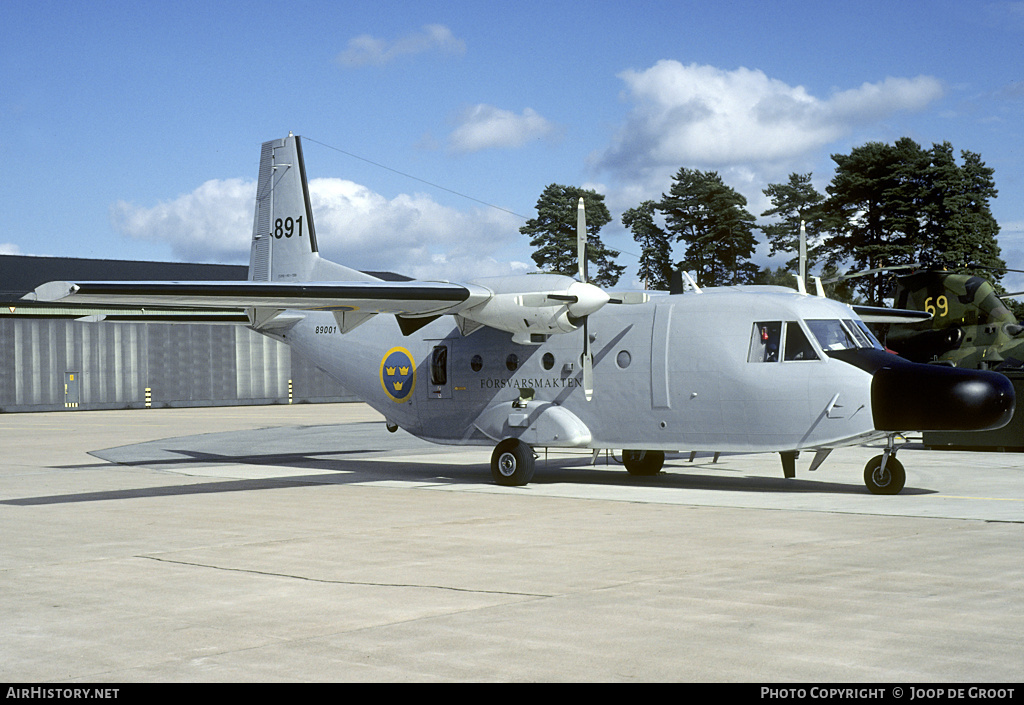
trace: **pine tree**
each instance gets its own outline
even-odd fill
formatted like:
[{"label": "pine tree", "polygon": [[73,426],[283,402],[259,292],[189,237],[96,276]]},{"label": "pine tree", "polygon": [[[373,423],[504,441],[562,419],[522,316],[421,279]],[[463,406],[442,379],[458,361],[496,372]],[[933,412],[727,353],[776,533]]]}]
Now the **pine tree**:
[{"label": "pine tree", "polygon": [[623,225],[631,230],[634,240],[641,245],[639,275],[647,288],[657,290],[668,290],[672,274],[671,247],[667,234],[653,221],[657,203],[651,200],[646,200],[637,207],[624,212],[622,218]]},{"label": "pine tree", "polygon": [[811,185],[811,174],[791,173],[786,184],[770,184],[762,192],[770,198],[773,207],[763,212],[762,217],[776,218],[774,222],[758,226],[766,235],[770,247],[769,256],[782,252],[791,252],[796,254],[786,265],[795,274],[799,267],[799,237],[801,222],[805,223],[807,242],[807,265],[809,270],[823,257],[822,242],[825,234],[822,207],[826,198]]},{"label": "pine tree", "polygon": [[934,145],[930,151],[929,188],[923,211],[924,221],[921,255],[923,260],[990,279],[998,285],[1006,265],[1000,256],[1000,249],[996,240],[1000,228],[989,207],[989,200],[997,196],[994,181],[994,170],[985,166],[978,154],[962,150],[963,167],[958,166],[953,156],[953,149],[949,142]]},{"label": "pine tree", "polygon": [[[996,239],[999,228],[989,209],[989,201],[996,196],[992,169],[986,167],[977,154],[962,151],[963,166],[957,166],[950,143],[946,142],[925,150],[907,137],[891,145],[875,142],[853,149],[849,155],[832,155],[838,167],[828,190],[829,198],[824,207],[826,228],[835,233],[827,242],[827,260],[830,265],[852,264],[854,270],[866,270],[918,262],[959,268],[998,281],[1004,265]],[[888,292],[884,274],[879,273],[861,280],[857,285],[869,303],[880,305]]]},{"label": "pine tree", "polygon": [[537,202],[537,217],[531,219],[519,230],[522,234],[531,236],[530,245],[535,248],[532,256],[538,267],[545,271],[572,276],[578,272],[577,253],[577,215],[579,198],[584,198],[587,220],[587,260],[597,266],[596,275],[590,267],[590,280],[600,286],[614,286],[626,268],[613,262],[620,252],[605,247],[598,234],[601,228],[612,220],[604,201],[604,196],[594,191],[556,184],[549,184],[543,191]]},{"label": "pine tree", "polygon": [[[851,151],[850,155],[831,155],[838,167],[828,190],[830,196],[826,205],[826,222],[835,235],[829,241],[828,265],[838,266],[844,262],[852,262],[854,270],[865,270],[912,263],[917,249],[917,229],[912,217],[914,210],[920,207],[920,195],[914,183],[907,183],[905,176],[920,164],[913,142],[905,138],[896,147],[878,142],[868,143]],[[877,274],[860,279],[857,285],[871,304],[880,305],[887,291],[884,275]]]},{"label": "pine tree", "polygon": [[754,217],[745,208],[747,199],[724,183],[718,173],[681,168],[675,176],[669,194],[664,194],[657,207],[665,215],[668,232],[678,240],[687,244],[684,257],[678,264],[686,269],[695,271],[698,286],[750,283],[758,273],[758,267],[749,260],[757,244],[753,233]]}]

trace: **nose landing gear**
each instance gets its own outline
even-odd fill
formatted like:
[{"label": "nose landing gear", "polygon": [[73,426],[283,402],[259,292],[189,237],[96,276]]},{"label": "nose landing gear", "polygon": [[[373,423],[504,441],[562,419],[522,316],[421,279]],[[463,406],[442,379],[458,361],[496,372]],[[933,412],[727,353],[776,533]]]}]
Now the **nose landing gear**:
[{"label": "nose landing gear", "polygon": [[864,483],[872,494],[883,495],[892,495],[897,494],[905,487],[906,475],[904,467],[896,458],[895,438],[896,434],[889,434],[887,441],[887,445],[884,453],[871,459],[864,468]]}]

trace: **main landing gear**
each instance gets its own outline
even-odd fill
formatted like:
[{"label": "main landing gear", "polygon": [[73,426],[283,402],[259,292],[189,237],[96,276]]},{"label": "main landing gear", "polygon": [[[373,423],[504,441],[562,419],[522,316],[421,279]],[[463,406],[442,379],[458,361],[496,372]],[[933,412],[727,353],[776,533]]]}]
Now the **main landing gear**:
[{"label": "main landing gear", "polygon": [[623,464],[630,475],[637,476],[650,476],[657,475],[663,466],[665,458],[664,451],[624,450],[622,456],[623,460]]},{"label": "main landing gear", "polygon": [[[531,481],[534,473],[536,457],[532,448],[527,444],[515,438],[509,438],[499,442],[492,453],[490,467],[495,483],[505,486],[524,486]],[[653,476],[658,474],[664,465],[665,455],[663,451],[623,450],[623,464],[631,476]]]},{"label": "main landing gear", "polygon": [[510,438],[502,441],[495,447],[491,459],[491,470],[493,479],[497,484],[507,486],[522,486],[528,484],[533,476],[535,468],[535,457],[532,447],[516,438]]},{"label": "main landing gear", "polygon": [[879,495],[892,495],[897,494],[905,487],[906,475],[904,467],[895,457],[898,449],[894,447],[895,435],[889,435],[884,453],[871,459],[864,468],[864,482],[871,493]]}]

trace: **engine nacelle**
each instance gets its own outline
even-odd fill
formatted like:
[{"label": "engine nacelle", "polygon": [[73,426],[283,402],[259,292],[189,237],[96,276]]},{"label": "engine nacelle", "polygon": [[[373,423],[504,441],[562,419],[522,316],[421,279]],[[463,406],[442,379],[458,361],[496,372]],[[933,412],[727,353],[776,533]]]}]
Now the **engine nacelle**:
[{"label": "engine nacelle", "polygon": [[598,310],[609,301],[609,296],[598,287],[565,276],[538,274],[472,281],[473,285],[486,288],[492,294],[480,304],[460,310],[458,316],[479,325],[472,327],[473,331],[481,325],[513,333],[517,343],[543,342],[542,336],[576,331],[582,318]]}]

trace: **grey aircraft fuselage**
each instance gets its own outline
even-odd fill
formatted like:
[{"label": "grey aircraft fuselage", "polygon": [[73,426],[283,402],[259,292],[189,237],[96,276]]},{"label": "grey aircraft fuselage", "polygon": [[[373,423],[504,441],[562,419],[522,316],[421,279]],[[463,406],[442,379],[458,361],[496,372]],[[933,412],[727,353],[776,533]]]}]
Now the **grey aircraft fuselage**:
[{"label": "grey aircraft fuselage", "polygon": [[[586,401],[581,386],[581,331],[551,336],[539,345],[512,344],[509,333],[485,327],[466,337],[444,316],[405,338],[393,317],[378,316],[342,336],[329,313],[294,312],[304,317],[279,337],[341,382],[388,419],[414,435],[440,443],[489,445],[513,435],[535,447],[635,448],[684,451],[764,452],[834,447],[886,437],[872,425],[870,373],[815,349],[813,359],[748,362],[754,322],[856,319],[849,306],[782,288],[741,287],[653,297],[649,304],[605,307],[589,319],[594,359],[594,399]],[[384,361],[396,347],[414,361],[405,375]],[[386,385],[394,375],[405,380],[399,393]],[[437,348],[444,347],[442,362],[433,360]]]}]

